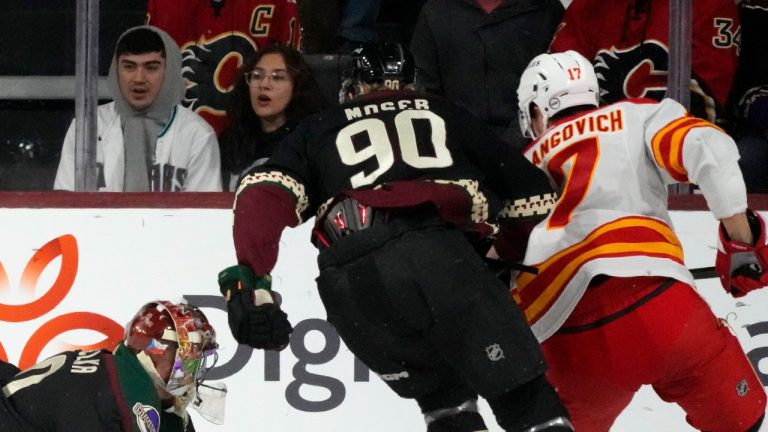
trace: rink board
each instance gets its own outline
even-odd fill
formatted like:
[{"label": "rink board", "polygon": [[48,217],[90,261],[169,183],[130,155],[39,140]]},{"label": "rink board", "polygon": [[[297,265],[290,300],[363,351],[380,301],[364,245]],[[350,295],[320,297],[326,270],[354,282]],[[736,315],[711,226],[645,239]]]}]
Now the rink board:
[{"label": "rink board", "polygon": [[[196,429],[202,432],[239,431],[298,431],[329,432],[364,430],[372,432],[424,431],[423,421],[415,403],[399,399],[350,353],[324,319],[325,315],[314,286],[316,250],[309,244],[309,225],[285,231],[278,263],[274,271],[274,288],[282,293],[286,310],[296,329],[289,348],[277,355],[239,347],[228,332],[223,302],[216,286],[217,271],[235,262],[231,238],[231,209],[97,208],[0,208],[0,356],[26,366],[64,349],[97,344],[120,333],[122,326],[145,301],[161,298],[176,300],[182,297],[201,306],[219,331],[220,359],[210,376],[227,384],[229,390],[225,426],[210,424],[195,414]],[[727,318],[765,384],[768,380],[768,289],[735,301],[724,293],[715,278],[698,282],[699,290],[719,316]],[[645,387],[618,420],[613,431],[683,432],[693,430],[685,424],[681,409],[660,400]],[[714,265],[716,222],[707,211],[676,211],[671,214],[685,250],[686,262],[690,268]],[[493,431],[499,431],[486,404],[480,405]]]}]

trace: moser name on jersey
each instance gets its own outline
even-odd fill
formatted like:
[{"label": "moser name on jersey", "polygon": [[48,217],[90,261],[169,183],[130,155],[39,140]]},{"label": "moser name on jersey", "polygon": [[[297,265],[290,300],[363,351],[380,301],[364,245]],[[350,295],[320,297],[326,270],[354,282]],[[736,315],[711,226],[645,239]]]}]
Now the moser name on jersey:
[{"label": "moser name on jersey", "polygon": [[567,124],[565,126],[546,135],[546,138],[535,143],[530,151],[530,159],[534,165],[540,165],[543,160],[550,151],[554,149],[561,143],[582,135],[598,132],[616,132],[624,129],[623,111],[619,108],[606,113],[597,113],[583,117]]},{"label": "moser name on jersey", "polygon": [[372,104],[344,109],[348,121],[365,116],[374,115],[381,111],[391,111],[412,109],[423,110],[429,110],[429,102],[425,99],[416,99],[412,100],[406,99],[399,99],[401,100],[384,102],[377,104]]}]

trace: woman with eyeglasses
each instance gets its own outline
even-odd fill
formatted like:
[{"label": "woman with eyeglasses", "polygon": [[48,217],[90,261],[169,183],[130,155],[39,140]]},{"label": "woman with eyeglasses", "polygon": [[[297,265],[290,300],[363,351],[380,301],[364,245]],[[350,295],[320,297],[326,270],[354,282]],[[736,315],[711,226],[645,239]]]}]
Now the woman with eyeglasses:
[{"label": "woman with eyeglasses", "polygon": [[281,139],[288,135],[303,118],[328,106],[312,71],[300,52],[291,47],[280,45],[273,45],[259,50],[254,57],[246,61],[241,68],[241,73],[235,82],[227,112],[229,124],[219,139],[222,159],[222,172],[225,189],[233,191],[241,174],[266,161]]}]

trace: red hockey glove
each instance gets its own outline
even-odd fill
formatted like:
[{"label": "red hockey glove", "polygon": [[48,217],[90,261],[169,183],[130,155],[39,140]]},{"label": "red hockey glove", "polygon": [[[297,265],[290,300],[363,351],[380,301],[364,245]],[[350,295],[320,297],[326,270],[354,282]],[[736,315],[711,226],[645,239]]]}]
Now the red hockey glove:
[{"label": "red hockey glove", "polygon": [[730,239],[722,223],[719,227],[719,241],[715,267],[724,289],[734,297],[745,296],[748,292],[768,285],[768,244],[766,244],[765,227],[765,222],[759,214],[748,209],[747,216],[754,239],[754,245],[750,245],[736,241]]},{"label": "red hockey glove", "polygon": [[254,348],[269,350],[281,351],[288,345],[289,335],[293,330],[285,312],[280,309],[281,297],[277,292],[271,290],[271,275],[266,275],[262,277],[256,276],[248,266],[239,265],[226,268],[219,273],[218,280],[220,290],[227,300],[228,322],[231,332],[238,343],[246,344]]}]

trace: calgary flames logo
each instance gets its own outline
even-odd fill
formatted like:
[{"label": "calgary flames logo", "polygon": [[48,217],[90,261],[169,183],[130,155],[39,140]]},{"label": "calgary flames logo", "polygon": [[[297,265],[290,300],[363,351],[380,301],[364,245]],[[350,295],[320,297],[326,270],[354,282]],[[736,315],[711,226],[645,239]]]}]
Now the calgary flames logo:
[{"label": "calgary flames logo", "polygon": [[638,98],[645,97],[660,100],[665,96],[668,71],[668,54],[665,46],[656,41],[645,41],[643,45],[639,45],[626,49],[613,48],[598,52],[595,63],[595,72],[599,81],[603,99],[608,103],[627,98]]},{"label": "calgary flames logo", "polygon": [[[640,44],[623,49],[613,48],[598,52],[595,59],[595,70],[601,89],[601,99],[608,104],[627,98],[648,98],[661,101],[666,95],[669,66],[668,49],[663,43],[653,40],[647,40]],[[715,101],[710,90],[705,87],[700,79],[693,75],[690,87],[691,91],[690,111],[696,115],[705,119],[714,120],[715,114]]]},{"label": "calgary flames logo", "polygon": [[248,35],[237,32],[223,34],[210,40],[203,40],[185,45],[183,50],[182,67],[182,74],[187,82],[187,89],[185,99],[185,105],[198,112],[207,112],[217,115],[224,115],[227,103],[227,96],[233,85],[236,74],[245,57],[255,52],[257,48]]},{"label": "calgary flames logo", "polygon": [[[0,322],[15,323],[33,320],[50,312],[63,301],[72,288],[77,272],[79,256],[77,242],[74,236],[66,234],[52,240],[36,251],[23,270],[18,287],[22,297],[31,301],[21,304],[7,304],[0,302]],[[123,329],[121,325],[102,315],[90,312],[74,312],[57,316],[43,324],[28,340],[17,364],[22,370],[35,364],[44,348],[55,343],[54,349],[61,351],[76,349],[89,349],[112,348],[123,338]],[[69,331],[82,329],[91,330],[106,336],[103,340],[89,345],[73,345],[59,340],[59,336]],[[49,290],[35,300],[35,296],[41,274],[55,259],[61,257],[61,263],[58,275]],[[10,277],[0,261],[0,299],[8,297],[11,291]],[[8,362],[8,355],[0,342],[0,358]]]}]

